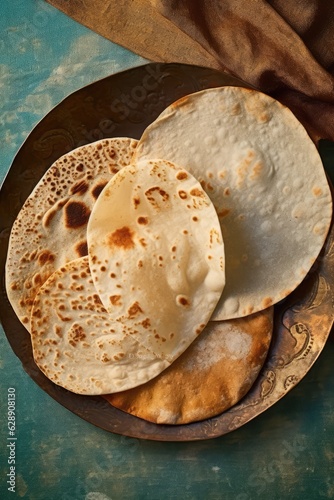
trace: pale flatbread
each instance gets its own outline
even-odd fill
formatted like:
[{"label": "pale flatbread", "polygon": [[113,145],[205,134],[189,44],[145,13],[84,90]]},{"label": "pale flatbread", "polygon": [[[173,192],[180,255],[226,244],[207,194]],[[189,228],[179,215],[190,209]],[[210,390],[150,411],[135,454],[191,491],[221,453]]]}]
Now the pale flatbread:
[{"label": "pale flatbread", "polygon": [[111,317],[122,324],[124,334],[131,334],[145,347],[160,357],[171,362],[182,353],[203,329],[210,317],[221,295],[225,281],[224,248],[218,218],[212,203],[196,179],[183,169],[163,160],[139,162],[136,166],[125,167],[111,179],[94,206],[87,228],[87,233],[90,267],[97,292]]},{"label": "pale flatbread", "polygon": [[78,148],[63,156],[54,163],[42,178],[24,204],[13,226],[10,238],[6,268],[6,287],[8,296],[13,308],[21,322],[28,328],[31,308],[38,289],[55,270],[67,262],[87,254],[86,229],[92,207],[102,189],[114,174],[122,167],[130,163],[136,146],[137,141],[127,138],[112,138],[99,141]]},{"label": "pale flatbread", "polygon": [[139,142],[135,155],[136,159],[163,158],[181,165],[192,173],[200,182],[212,200],[220,219],[226,254],[226,286],[212,319],[218,320],[244,316],[270,306],[288,295],[302,281],[318,255],[325,241],[332,215],[332,203],[330,191],[318,152],[305,130],[289,110],[273,99],[259,92],[247,89],[232,87],[205,90],[185,97],[170,106],[147,128]]},{"label": "pale flatbread", "polygon": [[233,406],[248,392],[256,379],[267,355],[272,335],[273,321],[273,307],[268,310],[243,318],[219,322],[210,322],[199,337],[191,345],[171,366],[151,381],[134,389],[104,396],[112,405],[136,416],[158,424],[184,424],[213,417]]},{"label": "pale flatbread", "polygon": [[58,385],[78,394],[95,395],[132,388],[149,380],[157,375],[169,364],[144,348],[132,337],[123,334],[120,324],[111,320],[109,315],[104,308],[97,294],[91,278],[87,256],[68,263],[51,275],[39,290],[34,301],[31,317],[31,337],[35,362],[48,378]]}]

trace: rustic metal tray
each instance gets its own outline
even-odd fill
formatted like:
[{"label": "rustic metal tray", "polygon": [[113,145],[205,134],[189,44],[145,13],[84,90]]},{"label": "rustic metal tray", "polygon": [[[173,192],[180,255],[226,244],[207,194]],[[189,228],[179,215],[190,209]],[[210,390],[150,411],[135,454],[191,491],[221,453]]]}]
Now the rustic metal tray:
[{"label": "rustic metal tray", "polygon": [[17,318],[7,298],[5,286],[5,265],[8,243],[11,227],[25,200],[44,173],[57,158],[76,147],[106,137],[126,136],[139,139],[143,131],[170,103],[187,94],[207,88],[228,85],[246,86],[240,80],[211,69],[179,64],[160,64],[152,63],[110,76],[89,85],[73,93],[48,113],[32,131],[19,151],[3,184],[0,197],[0,265],[1,287],[0,318],[10,345],[30,377],[51,397],[80,417],[95,425],[108,431],[138,438],[167,441],[189,441],[217,437],[236,429],[266,410],[293,388],[307,373],[324,347],[334,321],[334,229],[331,229],[321,254],[303,282],[290,296],[275,307],[274,335],[267,359],[258,379],[244,399],[227,411],[213,418],[192,424],[172,426],[152,424],[114,408],[102,397],[92,397],[76,395],[54,384],[43,375],[34,363],[29,334]]}]

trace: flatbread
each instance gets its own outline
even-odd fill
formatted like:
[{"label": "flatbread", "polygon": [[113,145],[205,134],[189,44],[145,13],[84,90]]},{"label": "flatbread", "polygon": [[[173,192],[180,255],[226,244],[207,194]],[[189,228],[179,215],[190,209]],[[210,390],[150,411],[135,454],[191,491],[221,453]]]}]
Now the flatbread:
[{"label": "flatbread", "polygon": [[181,354],[203,329],[210,317],[221,295],[225,282],[224,247],[218,218],[212,203],[196,179],[183,169],[163,160],[149,160],[125,167],[112,178],[102,192],[93,209],[87,229],[90,268],[98,295],[112,318],[122,324],[123,332],[134,336],[138,342],[161,358],[172,362]]},{"label": "flatbread", "polygon": [[29,329],[30,313],[34,298],[39,288],[53,272],[67,262],[87,254],[86,229],[89,216],[93,205],[102,189],[114,174],[122,167],[130,163],[136,146],[137,141],[127,138],[105,139],[80,147],[61,157],[46,172],[24,204],[14,223],[11,233],[6,266],[6,287],[9,300],[20,321]]},{"label": "flatbread", "polygon": [[119,324],[111,320],[96,293],[89,270],[88,257],[86,256],[68,263],[51,275],[38,291],[33,305],[31,317],[31,337],[35,362],[46,376],[55,383],[75,393],[89,395],[95,395],[122,390],[144,383],[157,375],[169,364],[144,348],[131,336],[123,335]]},{"label": "flatbread", "polygon": [[213,202],[219,216],[225,245],[226,261],[226,286],[212,319],[219,320],[244,316],[265,308],[283,299],[302,281],[320,252],[329,229],[332,213],[332,203],[330,191],[321,161],[315,146],[292,112],[275,100],[257,91],[236,87],[225,87],[206,90],[186,96],[170,106],[143,133],[135,153],[135,159],[163,158],[181,165],[192,173],[201,183]]},{"label": "flatbread", "polygon": [[210,322],[199,337],[191,345],[174,363],[157,377],[145,384],[127,391],[106,395],[105,398],[114,406],[133,415],[158,424],[185,424],[213,417],[235,405],[250,389],[257,377],[266,357],[272,336],[273,320],[273,308],[268,309],[245,318],[219,322]]}]

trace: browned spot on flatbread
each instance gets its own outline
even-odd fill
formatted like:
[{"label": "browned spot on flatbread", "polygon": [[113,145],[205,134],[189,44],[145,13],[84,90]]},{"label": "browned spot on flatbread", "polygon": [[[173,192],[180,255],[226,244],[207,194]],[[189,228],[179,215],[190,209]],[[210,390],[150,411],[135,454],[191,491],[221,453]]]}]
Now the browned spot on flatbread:
[{"label": "browned spot on flatbread", "polygon": [[116,306],[121,305],[121,296],[119,295],[112,295],[114,296],[110,296],[109,299],[111,303],[111,304]]},{"label": "browned spot on flatbread", "polygon": [[150,318],[146,318],[146,319],[142,321],[142,326],[146,329],[150,327],[151,325],[151,323],[149,319]]},{"label": "browned spot on flatbread", "polygon": [[233,116],[239,115],[240,114],[242,109],[240,103],[236,103],[229,109],[229,113]]},{"label": "browned spot on flatbread", "polygon": [[[25,308],[33,305],[36,294],[36,290],[30,290],[31,287],[30,286],[25,288],[29,289],[29,293],[27,295],[23,295],[21,299],[20,297],[19,304],[20,306]],[[48,293],[48,291],[46,288],[45,293]]]},{"label": "browned spot on flatbread", "polygon": [[98,306],[102,303],[101,302],[99,295],[95,294],[93,296],[93,303],[97,306]]},{"label": "browned spot on flatbread", "polygon": [[228,209],[224,209],[225,208],[221,209],[221,210],[217,212],[218,216],[222,218],[226,216],[230,213],[230,210]]},{"label": "browned spot on flatbread", "polygon": [[187,197],[187,193],[185,191],[181,190],[178,192],[179,197],[182,199],[186,199]]},{"label": "browned spot on flatbread", "polygon": [[211,229],[210,232],[210,244],[212,245],[215,241],[218,242],[220,241],[220,236],[218,232],[214,229]]},{"label": "browned spot on flatbread", "polygon": [[135,208],[137,208],[139,206],[140,202],[140,198],[136,197],[134,198],[133,199],[133,200]]},{"label": "browned spot on flatbread", "polygon": [[97,199],[104,188],[106,186],[107,182],[102,182],[93,187],[93,188],[91,192],[94,199]]},{"label": "browned spot on flatbread", "polygon": [[16,282],[12,282],[10,285],[11,290],[16,291],[14,290],[19,290],[20,288],[19,284]]},{"label": "browned spot on flatbread", "polygon": [[267,297],[263,299],[262,304],[263,308],[267,308],[272,305],[273,301],[271,297]]},{"label": "browned spot on flatbread", "polygon": [[[71,321],[72,319],[73,318],[69,316],[65,316],[63,315],[58,311],[57,310],[57,315],[62,321],[67,322]],[[45,293],[45,290],[44,291]]]},{"label": "browned spot on flatbread", "polygon": [[138,302],[137,301],[132,304],[132,305],[128,310],[128,317],[131,318],[132,318],[138,314],[143,312],[143,311],[140,306]]},{"label": "browned spot on flatbread", "polygon": [[265,112],[261,113],[258,117],[258,121],[264,123],[266,123],[270,121],[271,117],[272,116],[268,113]]},{"label": "browned spot on flatbread", "polygon": [[[57,325],[55,325],[54,330],[55,334],[59,337],[63,336],[62,335],[62,331],[61,327],[60,327]],[[56,355],[58,355],[55,357],[59,357],[59,351],[57,351]]]},{"label": "browned spot on flatbread", "polygon": [[68,228],[78,228],[88,223],[88,221],[90,214],[90,210],[83,202],[77,202],[71,201],[66,204],[65,209],[65,226]]},{"label": "browned spot on flatbread", "polygon": [[32,261],[34,260],[38,252],[36,251],[38,250],[34,250],[29,256],[29,260]]},{"label": "browned spot on flatbread", "polygon": [[86,333],[85,335],[83,328],[80,325],[76,324],[72,327],[70,334],[70,336],[69,343],[74,347],[75,347],[79,341],[83,341],[86,337]]},{"label": "browned spot on flatbread", "polygon": [[40,308],[36,308],[32,310],[32,317],[35,318],[39,318],[39,320],[42,316],[42,312]]},{"label": "browned spot on flatbread", "polygon": [[189,96],[186,95],[186,96],[180,98],[175,102],[170,105],[171,108],[174,108],[178,110],[182,110],[184,112],[193,107],[191,100],[189,100]]},{"label": "browned spot on flatbread", "polygon": [[110,246],[113,247],[113,246],[120,247],[125,249],[129,249],[134,247],[133,235],[134,233],[129,227],[125,226],[121,228],[116,230],[112,233],[110,235],[108,241]]},{"label": "browned spot on flatbread", "polygon": [[115,361],[118,361],[122,359],[125,355],[125,354],[121,352],[122,353],[119,353],[113,357]]},{"label": "browned spot on flatbread", "polygon": [[317,197],[321,196],[322,192],[322,189],[318,187],[314,187],[312,190],[313,195],[316,197]]},{"label": "browned spot on flatbread", "polygon": [[88,250],[87,241],[83,241],[81,242],[80,242],[76,245],[75,250],[79,257],[82,257],[88,255]]},{"label": "browned spot on flatbread", "polygon": [[46,215],[43,220],[43,226],[45,227],[49,227],[52,221],[52,220],[57,212],[57,210],[50,210]]},{"label": "browned spot on flatbread", "polygon": [[[83,172],[84,168],[84,167],[83,163],[79,163],[76,167],[76,171],[79,172]],[[65,164],[65,160],[67,161],[65,157],[64,162]]]},{"label": "browned spot on flatbread", "polygon": [[202,332],[206,325],[204,324],[200,324],[198,328],[196,330],[196,335],[198,335]]},{"label": "browned spot on flatbread", "polygon": [[48,263],[53,263],[55,259],[55,255],[51,252],[48,250],[44,250],[40,252],[38,256],[38,263],[41,267],[42,266]]},{"label": "browned spot on flatbread", "polygon": [[42,223],[45,228],[49,227],[54,217],[61,208],[67,203],[68,199],[69,198],[64,198],[66,199],[61,200],[51,209],[47,212],[43,218]]},{"label": "browned spot on flatbread", "polygon": [[179,304],[185,307],[190,305],[190,303],[186,296],[180,296],[179,298],[178,296],[178,300],[177,298]]},{"label": "browned spot on flatbread", "polygon": [[280,293],[280,297],[283,298],[285,298],[286,297],[292,293],[292,290],[290,289],[285,289]]},{"label": "browned spot on flatbread", "polygon": [[141,216],[140,218],[139,216],[137,220],[138,224],[144,225],[148,224],[148,217],[145,217]]},{"label": "browned spot on flatbread", "polygon": [[203,197],[205,196],[203,192],[199,189],[197,188],[193,188],[190,192],[191,195],[194,196]]},{"label": "browned spot on flatbread", "polygon": [[43,284],[43,280],[42,276],[38,273],[36,273],[33,277],[32,279],[33,283],[33,285],[38,287],[42,285]]},{"label": "browned spot on flatbread", "polygon": [[[151,204],[157,208],[159,207],[159,203],[160,201],[165,202],[169,199],[169,194],[164,190],[158,186],[155,186],[145,191],[145,195],[147,199]],[[156,196],[159,195],[158,199],[157,200]]]},{"label": "browned spot on flatbread", "polygon": [[89,187],[88,183],[84,180],[81,180],[74,184],[70,189],[70,194],[77,194],[81,195],[85,193],[88,189]]},{"label": "browned spot on flatbread", "polygon": [[252,173],[250,177],[251,180],[255,180],[260,176],[262,171],[263,171],[264,167],[264,166],[263,162],[257,161],[253,167],[252,172]]},{"label": "browned spot on flatbread", "polygon": [[183,171],[181,171],[177,173],[176,178],[179,180],[184,180],[188,178],[188,176],[187,172]]}]

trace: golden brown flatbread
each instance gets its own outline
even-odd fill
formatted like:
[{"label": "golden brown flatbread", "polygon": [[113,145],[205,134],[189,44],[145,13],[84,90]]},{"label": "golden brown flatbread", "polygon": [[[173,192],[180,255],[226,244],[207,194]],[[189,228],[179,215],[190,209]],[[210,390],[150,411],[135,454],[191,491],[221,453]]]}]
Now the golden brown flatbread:
[{"label": "golden brown flatbread", "polygon": [[133,389],[104,396],[113,406],[138,417],[159,424],[184,424],[209,418],[218,415],[238,402],[250,389],[257,377],[266,357],[272,336],[273,322],[273,307],[245,318],[217,322],[210,322],[199,337],[191,345],[174,363],[157,377],[145,384]]}]

